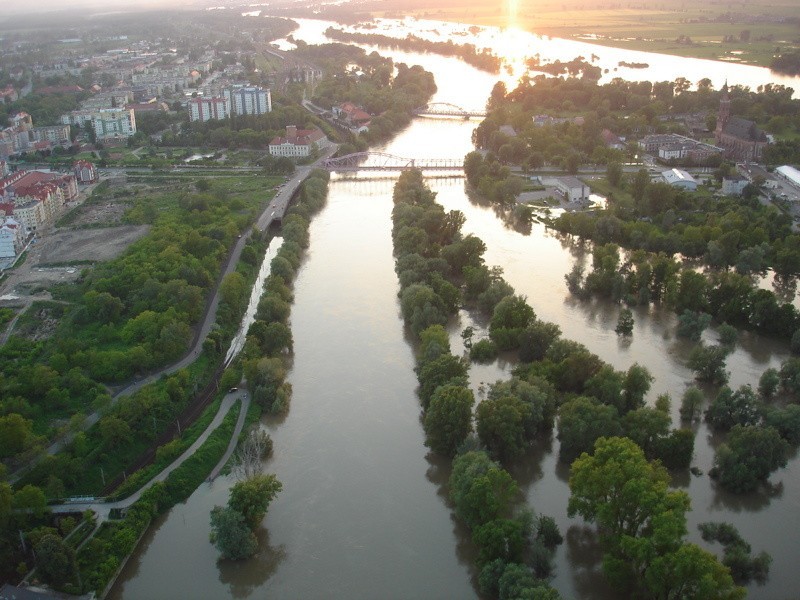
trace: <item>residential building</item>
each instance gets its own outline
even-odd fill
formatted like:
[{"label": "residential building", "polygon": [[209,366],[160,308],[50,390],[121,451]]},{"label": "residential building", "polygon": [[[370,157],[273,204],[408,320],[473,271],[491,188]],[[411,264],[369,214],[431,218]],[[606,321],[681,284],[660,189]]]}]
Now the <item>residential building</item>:
[{"label": "residential building", "polygon": [[39,142],[46,141],[56,145],[69,145],[70,141],[70,125],[55,125],[57,126],[35,127],[31,130],[32,137],[34,142]]},{"label": "residential building", "polygon": [[17,220],[12,217],[2,217],[0,220],[0,258],[12,258],[18,255],[24,247],[26,236],[26,232],[24,226]]},{"label": "residential building", "polygon": [[228,100],[224,98],[209,98],[199,97],[188,100],[187,105],[190,111],[190,118],[193,122],[197,121],[204,122],[211,120],[218,120],[227,118],[230,114]]},{"label": "residential building", "polygon": [[93,163],[83,160],[79,160],[74,163],[73,168],[73,172],[78,183],[85,184],[96,183],[99,179],[98,173]]},{"label": "residential building", "polygon": [[61,122],[70,125],[77,125],[85,128],[90,123],[98,140],[130,137],[136,133],[136,124],[134,110],[126,108],[110,108],[106,109],[83,109],[62,115]]},{"label": "residential building", "polygon": [[277,156],[293,158],[306,157],[310,155],[313,151],[327,144],[327,139],[320,129],[305,130],[299,129],[295,126],[286,126],[286,137],[276,137],[269,143],[269,153],[273,156]]},{"label": "residential building", "polygon": [[657,156],[663,160],[687,160],[697,163],[702,163],[710,158],[721,154],[724,149],[677,134],[654,134],[647,135],[639,142],[639,146],[646,152]]},{"label": "residential building", "polygon": [[716,145],[723,148],[727,157],[739,161],[759,161],[764,147],[769,143],[766,134],[752,121],[731,115],[731,102],[728,92],[727,81],[722,90],[722,95],[718,112],[715,134]]},{"label": "residential building", "polygon": [[262,115],[272,111],[271,96],[270,90],[255,86],[231,86],[223,90],[223,97],[228,101],[228,105],[231,113],[237,115]]},{"label": "residential building", "polygon": [[661,175],[665,182],[671,186],[693,191],[697,190],[698,183],[690,174],[683,170],[675,168],[674,169],[663,171]]},{"label": "residential building", "polygon": [[723,177],[722,184],[722,193],[726,195],[736,196],[740,196],[748,183],[749,183],[747,179],[738,175]]},{"label": "residential building", "polygon": [[601,133],[601,138],[606,146],[607,147],[612,149],[621,150],[625,150],[625,143],[623,139],[618,136],[608,129],[604,129]]},{"label": "residential building", "polygon": [[337,106],[332,107],[331,111],[334,118],[341,120],[351,128],[356,129],[360,132],[367,131],[372,118],[372,116],[360,107],[350,102],[345,102]]},{"label": "residential building", "polygon": [[0,207],[7,216],[14,216],[29,231],[35,231],[38,227],[56,216],[61,210],[65,203],[73,200],[78,196],[77,181],[74,175],[51,172],[21,170],[0,179]]},{"label": "residential building", "polygon": [[575,176],[568,176],[566,177],[560,177],[556,178],[555,186],[558,191],[563,195],[565,200],[569,202],[585,202],[589,200],[590,188]]}]

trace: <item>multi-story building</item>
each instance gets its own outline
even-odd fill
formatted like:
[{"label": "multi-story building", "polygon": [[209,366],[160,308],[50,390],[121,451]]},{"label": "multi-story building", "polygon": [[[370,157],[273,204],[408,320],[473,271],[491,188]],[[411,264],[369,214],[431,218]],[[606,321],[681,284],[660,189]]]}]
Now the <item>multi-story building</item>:
[{"label": "multi-story building", "polygon": [[294,126],[286,126],[286,137],[276,137],[269,143],[269,153],[273,156],[296,158],[307,157],[315,150],[327,144],[327,139],[321,130],[317,129],[307,130],[301,130]]},{"label": "multi-story building", "polygon": [[188,100],[187,105],[190,111],[190,118],[193,122],[197,121],[204,122],[211,120],[226,119],[230,113],[229,101],[225,98],[209,98],[199,97]]},{"label": "multi-story building", "polygon": [[228,102],[231,114],[240,115],[261,115],[271,112],[272,108],[270,90],[255,86],[231,86],[223,90],[223,96]]},{"label": "multi-story building", "polygon": [[0,179],[0,209],[8,216],[12,215],[23,224],[28,231],[34,231],[40,226],[56,216],[61,210],[65,202],[69,202],[77,197],[77,182],[74,175],[39,171],[19,171]]},{"label": "multi-story building", "polygon": [[24,246],[26,235],[25,227],[17,220],[12,217],[0,217],[0,258],[12,258],[18,255],[22,250]]},{"label": "multi-story building", "polygon": [[96,139],[100,140],[130,137],[136,133],[136,124],[134,110],[125,108],[109,108],[107,109],[94,109],[73,111],[61,117],[61,123],[69,125],[77,125],[84,127],[90,123],[96,135]]}]

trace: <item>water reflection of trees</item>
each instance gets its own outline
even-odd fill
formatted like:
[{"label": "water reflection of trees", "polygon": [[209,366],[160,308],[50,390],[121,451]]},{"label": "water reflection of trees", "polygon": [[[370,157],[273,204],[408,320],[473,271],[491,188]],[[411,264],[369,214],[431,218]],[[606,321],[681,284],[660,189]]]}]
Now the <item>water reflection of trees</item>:
[{"label": "water reflection of trees", "polygon": [[287,554],[284,546],[273,547],[269,543],[269,533],[266,528],[262,527],[255,532],[258,540],[259,550],[257,554],[245,561],[235,561],[221,559],[217,561],[217,567],[219,571],[219,581],[229,588],[230,596],[234,598],[244,598],[250,596],[256,588],[261,587],[276,571],[281,562],[285,559]]},{"label": "water reflection of trees", "polygon": [[605,600],[618,597],[611,588],[602,572],[602,550],[597,532],[594,528],[583,525],[571,525],[566,532],[566,557],[570,567],[570,573],[573,579],[577,598],[589,600]]},{"label": "water reflection of trees", "polygon": [[773,499],[779,499],[783,496],[784,488],[783,480],[775,484],[768,482],[761,485],[756,491],[745,494],[734,494],[723,489],[717,483],[711,485],[714,493],[710,508],[718,510],[722,508],[736,513],[745,512],[757,512],[762,510],[768,506]]}]

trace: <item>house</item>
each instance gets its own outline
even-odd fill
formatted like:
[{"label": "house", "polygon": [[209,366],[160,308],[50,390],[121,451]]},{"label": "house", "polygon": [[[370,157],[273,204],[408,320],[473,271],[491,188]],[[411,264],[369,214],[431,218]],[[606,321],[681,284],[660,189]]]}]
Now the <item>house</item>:
[{"label": "house", "polygon": [[556,178],[555,186],[558,191],[563,195],[565,200],[569,202],[584,202],[589,200],[590,188],[576,177],[570,176],[566,177],[560,177]]},{"label": "house", "polygon": [[314,151],[327,144],[327,139],[320,129],[305,130],[299,129],[295,126],[286,126],[286,133],[285,137],[276,137],[269,143],[269,152],[272,156],[291,157],[289,158],[302,157],[307,157]]},{"label": "house", "polygon": [[671,186],[693,191],[697,190],[698,183],[690,174],[683,170],[675,168],[670,170],[661,172],[661,174],[664,181]]},{"label": "house", "polygon": [[356,129],[360,132],[367,131],[372,118],[372,116],[361,108],[350,102],[345,102],[337,106],[333,106],[331,112],[335,118],[345,122],[351,128]]},{"label": "house", "polygon": [[765,133],[752,121],[731,115],[731,101],[728,94],[727,81],[723,88],[718,113],[715,134],[716,145],[724,149],[726,157],[739,161],[758,161],[761,156],[763,149],[769,142]]},{"label": "house", "polygon": [[747,179],[738,175],[732,175],[734,176],[723,177],[722,184],[722,193],[726,195],[735,196],[740,196],[748,183],[749,183]]},{"label": "house", "polygon": [[503,134],[507,136],[512,138],[517,137],[517,133],[515,129],[510,125],[503,125],[499,127],[498,131]]},{"label": "house", "polygon": [[26,237],[26,233],[25,229],[21,223],[12,217],[2,217],[0,220],[0,258],[12,258],[18,255],[24,247]]},{"label": "house", "polygon": [[84,184],[88,184],[97,182],[99,178],[96,168],[90,161],[80,160],[74,163],[73,168],[73,172],[78,183]]},{"label": "house", "polygon": [[605,145],[609,148],[619,150],[625,150],[625,143],[623,139],[618,136],[608,129],[604,129],[601,133],[601,138]]}]

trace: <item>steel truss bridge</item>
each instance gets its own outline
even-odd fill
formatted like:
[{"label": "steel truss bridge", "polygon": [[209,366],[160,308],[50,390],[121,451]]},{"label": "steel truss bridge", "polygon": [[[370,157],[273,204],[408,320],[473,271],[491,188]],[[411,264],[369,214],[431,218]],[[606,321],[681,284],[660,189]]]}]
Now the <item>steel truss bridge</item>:
[{"label": "steel truss bridge", "polygon": [[406,158],[382,152],[363,152],[346,155],[341,157],[326,159],[321,166],[327,170],[340,172],[355,171],[402,171],[414,169],[427,170],[463,170],[463,159],[444,159]]},{"label": "steel truss bridge", "polygon": [[418,108],[413,111],[416,116],[451,116],[467,118],[476,117],[486,117],[486,110],[468,110],[456,105],[449,103],[430,103]]}]

